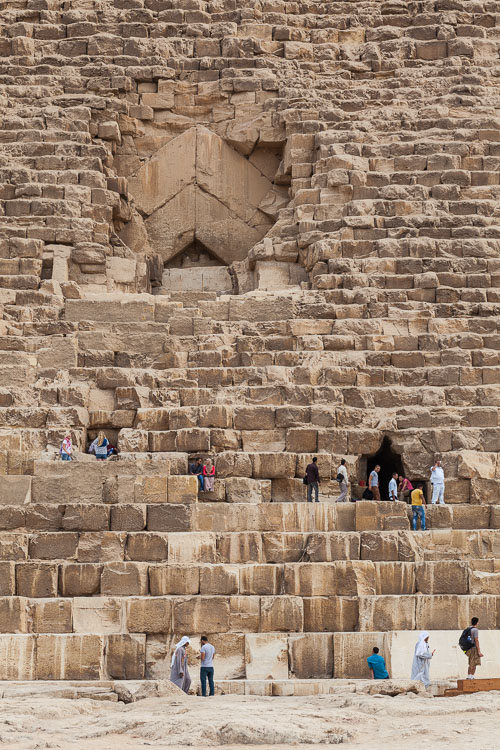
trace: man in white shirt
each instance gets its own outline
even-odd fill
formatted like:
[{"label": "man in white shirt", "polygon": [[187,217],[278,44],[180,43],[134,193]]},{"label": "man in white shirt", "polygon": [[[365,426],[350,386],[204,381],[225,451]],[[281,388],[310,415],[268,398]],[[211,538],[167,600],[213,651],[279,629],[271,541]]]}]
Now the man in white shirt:
[{"label": "man in white shirt", "polygon": [[[346,463],[345,459],[342,459],[340,465],[337,470],[337,481],[339,481],[340,493],[339,497],[337,498],[337,502],[345,502],[347,498],[348,482],[348,477],[347,470],[345,465]],[[342,480],[339,478],[342,477]]]},{"label": "man in white shirt", "polygon": [[398,486],[397,482],[398,478],[398,473],[393,473],[391,479],[389,483],[389,501],[398,501],[398,497],[397,492]]},{"label": "man in white shirt", "polygon": [[439,500],[439,504],[445,504],[444,499],[444,472],[441,466],[441,461],[437,459],[429,471],[431,471],[430,480],[433,488],[432,493],[432,504],[436,504]]}]

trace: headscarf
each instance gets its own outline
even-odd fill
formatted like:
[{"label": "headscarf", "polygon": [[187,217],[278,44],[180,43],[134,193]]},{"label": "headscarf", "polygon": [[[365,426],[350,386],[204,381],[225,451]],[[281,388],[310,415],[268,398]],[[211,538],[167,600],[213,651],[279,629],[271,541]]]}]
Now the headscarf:
[{"label": "headscarf", "polygon": [[429,633],[426,631],[422,631],[419,636],[419,639],[416,646],[415,652],[415,656],[419,657],[427,655],[428,651],[428,645],[424,640],[429,637]]},{"label": "headscarf", "polygon": [[67,453],[71,453],[72,451],[72,444],[71,435],[69,434],[64,437],[64,438],[62,442],[62,451],[66,452]]},{"label": "headscarf", "polygon": [[183,636],[179,642],[175,645],[173,655],[172,654],[171,666],[175,665],[174,664],[175,656],[178,648],[183,647],[187,644],[191,643],[190,642],[190,638],[187,636]]}]

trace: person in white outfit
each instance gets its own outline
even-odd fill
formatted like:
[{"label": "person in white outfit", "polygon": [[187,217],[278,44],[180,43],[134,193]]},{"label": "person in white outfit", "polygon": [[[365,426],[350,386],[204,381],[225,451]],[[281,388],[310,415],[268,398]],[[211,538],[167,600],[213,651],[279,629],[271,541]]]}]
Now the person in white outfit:
[{"label": "person in white outfit", "polygon": [[413,680],[420,680],[427,688],[430,684],[430,673],[429,675],[430,661],[435,653],[434,649],[431,653],[428,641],[429,641],[429,634],[426,630],[420,633],[418,641],[415,647],[414,657],[412,665],[411,678]]},{"label": "person in white outfit", "polygon": [[347,498],[348,484],[348,476],[346,466],[346,460],[342,458],[340,465],[337,470],[337,481],[339,481],[340,493],[339,497],[337,498],[337,502],[345,502]]},{"label": "person in white outfit", "polygon": [[445,504],[444,497],[444,472],[440,460],[436,460],[430,470],[431,472],[430,479],[432,486],[432,504],[440,503],[438,504]]}]

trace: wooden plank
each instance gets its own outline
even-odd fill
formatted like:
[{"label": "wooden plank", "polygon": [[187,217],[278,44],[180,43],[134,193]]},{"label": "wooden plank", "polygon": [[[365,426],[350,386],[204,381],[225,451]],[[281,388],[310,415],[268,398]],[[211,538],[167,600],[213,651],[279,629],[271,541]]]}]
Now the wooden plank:
[{"label": "wooden plank", "polygon": [[444,692],[444,696],[447,697],[454,697],[459,695],[463,695],[463,691],[462,691],[458,689],[446,689]]},{"label": "wooden plank", "polygon": [[475,692],[495,690],[500,690],[500,678],[489,678],[491,679],[458,680],[457,685],[457,689],[467,692]]}]

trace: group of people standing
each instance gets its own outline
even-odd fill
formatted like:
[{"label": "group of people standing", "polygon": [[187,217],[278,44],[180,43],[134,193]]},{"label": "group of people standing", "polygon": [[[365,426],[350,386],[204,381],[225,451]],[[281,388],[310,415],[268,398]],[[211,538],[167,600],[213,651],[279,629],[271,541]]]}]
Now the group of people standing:
[{"label": "group of people standing", "polygon": [[[108,439],[105,435],[103,431],[99,431],[98,436],[89,444],[88,453],[94,453],[97,460],[104,460],[117,453],[117,449],[111,445]],[[74,457],[74,449],[72,441],[71,434],[67,433],[62,442],[59,450],[59,454],[62,461],[72,461]]]},{"label": "group of people standing", "polygon": [[188,470],[190,475],[196,475],[198,480],[198,489],[202,492],[212,492],[214,489],[215,467],[211,459],[207,458],[203,463],[202,458],[196,457],[193,462],[189,464]]},{"label": "group of people standing", "polygon": [[[170,680],[182,690],[187,694],[190,688],[191,680],[188,663],[188,650],[192,640],[187,636],[183,636],[179,642],[175,645],[171,661]],[[200,640],[200,648],[197,656],[200,660],[200,679],[202,696],[206,698],[207,692],[207,682],[208,680],[209,695],[213,697],[215,693],[214,680],[214,672],[213,659],[216,653],[215,648],[208,640],[208,636],[203,635]]]}]

